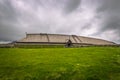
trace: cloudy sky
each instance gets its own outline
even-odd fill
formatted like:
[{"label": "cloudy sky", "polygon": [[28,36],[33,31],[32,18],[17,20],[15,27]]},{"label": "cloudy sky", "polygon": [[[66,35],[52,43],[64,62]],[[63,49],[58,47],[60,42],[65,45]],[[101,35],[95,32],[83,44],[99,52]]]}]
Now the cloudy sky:
[{"label": "cloudy sky", "polygon": [[116,43],[120,43],[120,0],[0,0],[0,41],[9,41],[18,40],[25,36],[25,32],[32,33],[45,33],[70,34],[93,37],[99,38],[116,42]]}]

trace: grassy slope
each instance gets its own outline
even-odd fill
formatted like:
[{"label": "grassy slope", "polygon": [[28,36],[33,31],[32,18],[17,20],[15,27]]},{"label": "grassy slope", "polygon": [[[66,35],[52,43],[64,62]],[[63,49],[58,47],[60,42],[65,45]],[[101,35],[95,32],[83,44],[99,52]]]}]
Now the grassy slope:
[{"label": "grassy slope", "polygon": [[120,80],[120,48],[100,47],[99,48],[95,47],[90,47],[88,48],[58,48],[38,49],[34,49],[10,48],[6,48],[0,49],[0,80]]}]

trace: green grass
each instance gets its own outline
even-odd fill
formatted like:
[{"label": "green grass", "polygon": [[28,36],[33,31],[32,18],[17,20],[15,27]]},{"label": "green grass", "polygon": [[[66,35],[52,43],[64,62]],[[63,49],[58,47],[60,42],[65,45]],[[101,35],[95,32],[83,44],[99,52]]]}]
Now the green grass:
[{"label": "green grass", "polygon": [[36,45],[32,44],[34,45],[15,45],[15,47],[20,48],[64,48],[66,46],[64,45]]},{"label": "green grass", "polygon": [[85,47],[83,48],[42,48],[34,49],[16,48],[0,48],[0,80],[120,80],[120,48],[108,47]]}]

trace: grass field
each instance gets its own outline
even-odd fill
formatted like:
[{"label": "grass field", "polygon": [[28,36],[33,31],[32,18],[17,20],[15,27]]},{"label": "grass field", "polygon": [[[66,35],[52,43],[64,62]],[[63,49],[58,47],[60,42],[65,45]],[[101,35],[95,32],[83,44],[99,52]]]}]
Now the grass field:
[{"label": "grass field", "polygon": [[83,48],[42,48],[34,49],[16,48],[0,48],[0,80],[120,80],[120,48],[104,47],[85,47]]}]

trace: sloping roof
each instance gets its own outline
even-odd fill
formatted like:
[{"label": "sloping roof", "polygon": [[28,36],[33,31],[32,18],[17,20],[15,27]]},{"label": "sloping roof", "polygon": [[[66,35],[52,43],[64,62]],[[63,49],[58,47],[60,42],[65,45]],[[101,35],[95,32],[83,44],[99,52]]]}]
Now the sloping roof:
[{"label": "sloping roof", "polygon": [[31,42],[42,42],[40,43],[44,42],[49,43],[47,42],[52,43],[66,43],[66,42],[69,38],[72,42],[73,43],[84,43],[89,44],[104,45],[111,45],[115,44],[115,43],[108,41],[100,39],[93,38],[80,36],[72,35],[57,34],[51,34],[42,33],[38,34],[26,34],[26,37],[18,41],[19,42],[28,42],[26,43]]}]

